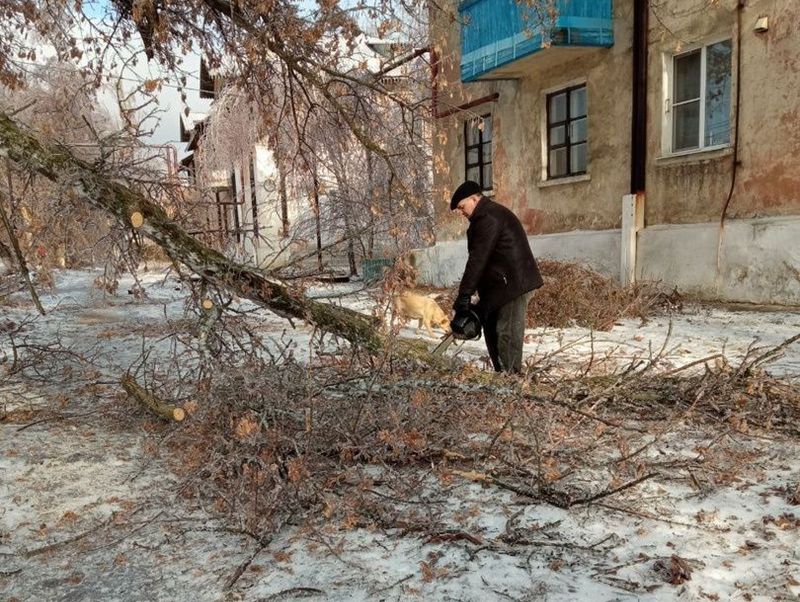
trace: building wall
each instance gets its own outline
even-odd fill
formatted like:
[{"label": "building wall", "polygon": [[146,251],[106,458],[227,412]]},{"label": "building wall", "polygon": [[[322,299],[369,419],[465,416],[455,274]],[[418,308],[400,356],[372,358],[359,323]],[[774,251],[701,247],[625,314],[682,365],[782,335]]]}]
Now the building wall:
[{"label": "building wall", "polygon": [[[748,0],[741,14],[741,59],[740,81],[736,78],[737,0],[721,0],[712,4],[706,0],[678,0],[662,4],[656,19],[651,13],[648,98],[649,118],[646,225],[674,223],[698,223],[719,220],[731,187],[733,164],[732,148],[671,158],[661,150],[665,110],[664,91],[660,81],[664,59],[676,51],[707,40],[730,37],[733,41],[731,124],[735,122],[735,86],[742,85],[739,115],[739,162],[735,185],[727,213],[727,218],[748,218],[800,214],[800,162],[797,158],[800,145],[800,97],[797,93],[800,82],[800,4],[795,0]],[[753,31],[756,19],[763,15],[769,16],[769,30],[763,34]],[[677,16],[667,9],[668,3],[679,9]]]},{"label": "building wall", "polygon": [[[800,194],[800,44],[800,4],[794,0],[747,0],[741,11],[741,31],[737,27],[737,0],[674,0],[652,4],[649,19],[647,178],[644,229],[638,233],[637,277],[676,287],[704,299],[800,304],[800,257],[795,250],[800,222]],[[494,193],[497,200],[513,208],[530,234],[534,255],[582,261],[609,275],[619,276],[621,199],[629,191],[630,165],[633,0],[614,1],[614,47],[584,51],[550,47],[525,60],[523,77],[515,81],[459,83],[459,26],[445,14],[433,14],[433,34],[441,48],[440,110],[495,92],[500,94],[498,101],[436,121],[434,186],[438,221],[436,248],[417,253],[423,277],[443,284],[467,256],[463,238],[467,222],[448,210],[450,192],[464,179],[464,120],[491,111],[493,118]],[[675,54],[723,37],[732,39],[731,98],[730,124],[736,124],[736,86],[741,86],[738,119],[738,163],[734,180],[733,147],[671,156],[663,142],[670,134],[665,117],[671,89],[664,75]],[[563,182],[542,182],[542,128],[545,91],[583,80],[587,82],[590,156],[587,175]],[[767,32],[753,31],[757,17],[769,17]],[[724,228],[719,224],[732,187]],[[736,64],[737,43],[741,44],[741,65]]]},{"label": "building wall", "polygon": [[[465,225],[449,214],[448,196],[464,178],[464,121],[490,112],[493,116],[494,191],[497,200],[515,209],[529,233],[561,232],[576,229],[606,229],[620,226],[619,198],[629,190],[630,148],[632,0],[614,1],[615,44],[609,49],[548,48],[525,60],[524,75],[516,81],[459,83],[460,37],[458,24],[446,26],[457,13],[454,3],[447,6],[449,14],[434,12],[432,29],[441,57],[438,100],[439,111],[497,92],[499,99],[436,121],[434,187],[439,220],[439,240],[462,237]],[[735,123],[736,40],[741,39],[741,98],[739,114],[739,163],[734,190],[727,214],[731,218],[795,215],[800,211],[800,105],[800,4],[793,0],[749,0],[742,12],[742,32],[737,36],[736,0],[676,0],[658,3],[650,12],[648,80],[648,140],[646,224],[700,223],[719,219],[730,191],[733,167],[733,148],[674,156],[662,150],[666,102],[664,67],[673,55],[705,41],[727,37],[733,40],[731,123]],[[543,182],[542,123],[545,91],[582,81],[587,83],[589,114],[589,174],[570,181]],[[769,16],[771,28],[764,34],[752,30],[758,16]]]},{"label": "building wall", "polygon": [[[256,144],[253,149],[254,163],[248,158],[236,166],[237,188],[245,203],[239,206],[240,218],[245,233],[242,242],[242,249],[246,259],[260,267],[277,267],[290,261],[293,254],[303,250],[308,244],[297,240],[295,228],[302,214],[308,210],[299,200],[288,201],[287,214],[290,228],[288,234],[284,232],[279,185],[279,174],[272,150],[264,144]],[[254,175],[257,218],[254,223],[252,204],[252,193],[250,183],[250,170],[254,165],[255,171]]]},{"label": "building wall", "polygon": [[[619,227],[621,220],[619,206],[621,197],[628,192],[629,168],[632,9],[631,0],[618,0],[614,4],[615,45],[608,49],[583,49],[555,47],[542,50],[525,60],[521,76],[513,81],[478,82],[463,84],[459,82],[460,38],[458,26],[444,27],[450,16],[434,12],[432,30],[439,41],[441,67],[438,88],[438,113],[497,91],[499,99],[436,121],[437,133],[434,137],[434,185],[438,222],[437,240],[447,240],[463,236],[466,224],[457,216],[450,216],[448,202],[453,189],[464,180],[464,121],[489,113],[493,116],[494,199],[514,209],[530,234],[558,232],[579,229],[605,229]],[[581,82],[587,84],[589,160],[588,174],[571,179],[545,181],[543,170],[543,145],[546,93]],[[451,3],[447,9],[457,16],[456,7]]]},{"label": "building wall", "polygon": [[[769,217],[765,218],[731,220],[726,225],[721,237],[718,223],[673,224],[652,226],[640,231],[637,249],[637,280],[657,283],[668,289],[675,287],[683,293],[701,299],[770,304],[800,305],[800,245],[795,243],[800,237],[800,217]],[[529,237],[529,242],[536,257],[584,264],[598,272],[612,278],[620,277],[620,230],[592,230],[549,234]],[[466,242],[461,240],[439,242],[433,247],[413,251],[412,260],[418,271],[419,281],[438,286],[452,286],[458,282],[467,260]]]},{"label": "building wall", "polygon": [[[529,236],[528,241],[536,258],[543,258],[566,262],[574,262],[586,265],[599,273],[615,278],[620,278],[620,242],[621,238],[619,230],[578,230],[570,232]],[[442,241],[429,248],[414,250],[411,255],[411,260],[418,272],[418,281],[435,286],[448,287],[459,282],[467,261],[467,246],[464,240]]]}]

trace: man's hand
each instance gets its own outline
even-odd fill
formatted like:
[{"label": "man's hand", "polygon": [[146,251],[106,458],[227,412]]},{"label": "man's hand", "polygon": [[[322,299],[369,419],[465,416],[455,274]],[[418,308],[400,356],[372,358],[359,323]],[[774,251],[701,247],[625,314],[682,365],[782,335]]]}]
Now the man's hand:
[{"label": "man's hand", "polygon": [[457,297],[453,305],[453,309],[456,313],[456,314],[464,312],[469,311],[470,305],[471,295],[466,293],[460,293]]}]

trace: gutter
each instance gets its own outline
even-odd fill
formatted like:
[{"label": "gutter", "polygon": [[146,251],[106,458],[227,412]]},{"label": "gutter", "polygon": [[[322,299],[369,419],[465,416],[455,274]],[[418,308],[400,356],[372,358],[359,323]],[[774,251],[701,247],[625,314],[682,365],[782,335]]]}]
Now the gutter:
[{"label": "gutter", "polygon": [[648,0],[633,0],[632,80],[631,115],[630,186],[629,194],[623,196],[622,203],[620,252],[620,278],[622,286],[626,286],[636,281],[636,268],[638,233],[644,226],[644,211],[647,157],[647,94],[648,28],[649,6]]},{"label": "gutter", "polygon": [[648,22],[649,4],[648,0],[634,0],[633,49],[632,124],[630,194],[644,194],[646,183],[647,135],[647,73],[648,51]]},{"label": "gutter", "polygon": [[744,0],[738,0],[736,10],[736,86],[734,116],[734,135],[732,148],[733,152],[732,159],[732,171],[730,187],[720,218],[720,229],[724,228],[727,212],[733,195],[736,182],[737,169],[740,164],[738,155],[739,147],[739,125],[741,94],[741,70],[742,54],[741,50],[742,42],[742,13],[745,6]]}]

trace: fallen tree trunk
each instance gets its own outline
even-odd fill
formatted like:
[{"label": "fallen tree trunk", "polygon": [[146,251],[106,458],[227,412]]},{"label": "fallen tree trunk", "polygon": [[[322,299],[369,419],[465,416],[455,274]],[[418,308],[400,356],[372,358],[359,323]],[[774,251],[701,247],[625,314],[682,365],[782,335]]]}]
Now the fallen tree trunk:
[{"label": "fallen tree trunk", "polygon": [[136,381],[128,372],[121,380],[121,385],[126,392],[137,400],[142,405],[157,416],[170,420],[181,421],[185,418],[185,412],[183,408],[157,400],[153,395],[140,385]]},{"label": "fallen tree trunk", "polygon": [[6,156],[27,172],[40,174],[66,187],[76,198],[113,215],[120,223],[131,226],[131,216],[138,213],[143,220],[137,231],[160,246],[172,260],[182,264],[211,284],[222,287],[239,296],[253,301],[284,317],[300,319],[311,323],[323,330],[341,336],[354,344],[375,352],[384,347],[384,341],[377,329],[377,320],[348,309],[314,301],[293,293],[280,283],[269,278],[256,268],[236,263],[193,237],[169,217],[159,205],[119,181],[115,180],[92,165],[76,157],[64,146],[43,142],[17,124],[7,113],[0,111],[0,156]]}]

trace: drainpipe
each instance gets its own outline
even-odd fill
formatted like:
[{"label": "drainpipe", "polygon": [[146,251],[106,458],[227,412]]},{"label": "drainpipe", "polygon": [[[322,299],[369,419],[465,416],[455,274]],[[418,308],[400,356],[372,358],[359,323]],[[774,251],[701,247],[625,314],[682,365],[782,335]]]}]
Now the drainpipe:
[{"label": "drainpipe", "polygon": [[733,195],[736,182],[737,171],[740,164],[738,156],[741,77],[741,67],[742,55],[741,51],[742,39],[741,33],[742,27],[742,13],[745,6],[745,0],[737,1],[736,16],[736,88],[734,112],[734,135],[732,153],[732,170],[730,188],[721,213],[718,234],[715,280],[715,285],[718,291],[721,281],[721,256],[723,240],[724,227],[728,209]]},{"label": "drainpipe", "polygon": [[620,274],[622,286],[634,283],[636,276],[637,233],[644,227],[644,212],[647,148],[647,80],[648,44],[648,24],[649,2],[645,0],[634,0],[632,62],[632,97],[630,194],[623,196],[621,240],[621,255]]},{"label": "drainpipe", "polygon": [[649,4],[647,0],[634,0],[633,64],[632,117],[631,168],[630,194],[645,194],[646,167],[647,129],[647,72],[648,50],[648,20]]}]

